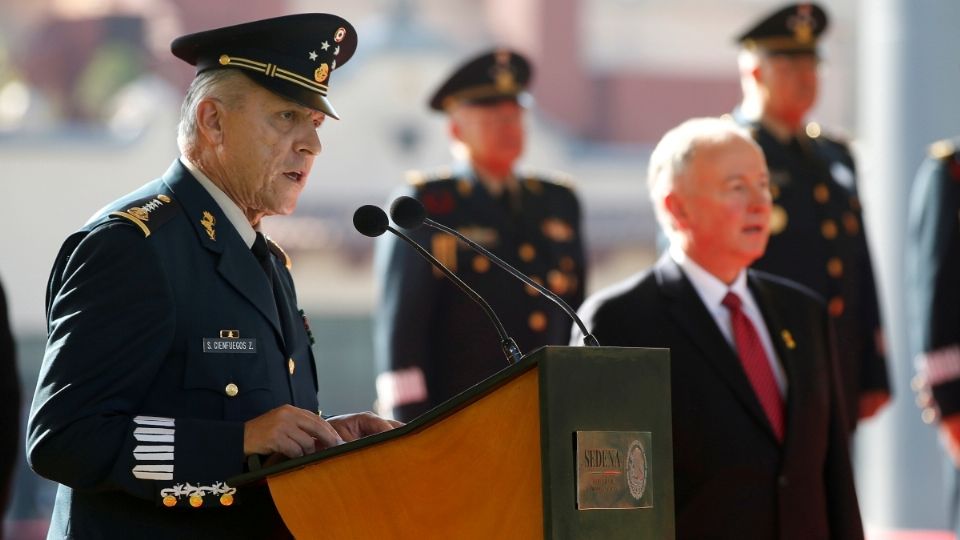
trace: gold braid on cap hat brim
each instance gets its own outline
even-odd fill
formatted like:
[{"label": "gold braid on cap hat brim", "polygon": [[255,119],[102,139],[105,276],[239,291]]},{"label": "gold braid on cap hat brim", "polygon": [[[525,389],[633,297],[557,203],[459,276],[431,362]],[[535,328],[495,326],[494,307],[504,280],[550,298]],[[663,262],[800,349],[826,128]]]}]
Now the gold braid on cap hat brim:
[{"label": "gold braid on cap hat brim", "polygon": [[224,66],[237,67],[259,72],[264,74],[269,77],[278,78],[300,86],[326,97],[328,88],[327,85],[321,84],[288,70],[279,67],[275,64],[261,62],[254,60],[238,57],[234,57],[224,54],[219,57],[219,63]]},{"label": "gold braid on cap hat brim", "polygon": [[442,102],[442,108],[445,110],[460,102],[503,96],[505,98],[518,96],[524,90],[517,86],[510,90],[506,90],[493,84],[470,88],[459,92],[446,97]]}]

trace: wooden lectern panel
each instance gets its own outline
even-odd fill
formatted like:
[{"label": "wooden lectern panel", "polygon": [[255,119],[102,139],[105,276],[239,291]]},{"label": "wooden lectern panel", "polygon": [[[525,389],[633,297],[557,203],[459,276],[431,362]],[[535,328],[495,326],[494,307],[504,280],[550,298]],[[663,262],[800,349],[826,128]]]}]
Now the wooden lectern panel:
[{"label": "wooden lectern panel", "polygon": [[543,510],[538,382],[538,368],[533,367],[470,405],[418,430],[267,478],[270,490],[283,519],[296,538],[367,539],[444,539],[543,538]]}]

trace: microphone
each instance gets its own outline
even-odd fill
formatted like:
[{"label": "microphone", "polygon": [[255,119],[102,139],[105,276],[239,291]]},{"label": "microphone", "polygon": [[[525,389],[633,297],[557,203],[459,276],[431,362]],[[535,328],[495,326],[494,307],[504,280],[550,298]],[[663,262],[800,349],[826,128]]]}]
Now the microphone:
[{"label": "microphone", "polygon": [[514,364],[523,359],[523,355],[516,343],[506,332],[504,327],[490,305],[482,297],[439,261],[427,250],[403,233],[389,226],[389,221],[385,212],[377,206],[365,205],[356,210],[353,217],[354,226],[362,234],[369,237],[378,237],[388,230],[410,245],[422,256],[454,283],[475,302],[480,306],[494,325],[500,340],[500,343],[509,364]]},{"label": "microphone", "polygon": [[564,300],[548,289],[537,283],[526,275],[504,261],[487,249],[466,237],[456,230],[434,221],[426,216],[426,212],[420,201],[408,196],[400,196],[391,205],[390,216],[396,224],[405,229],[414,229],[423,224],[454,236],[463,241],[472,248],[490,259],[501,268],[526,284],[534,288],[561,308],[578,326],[583,335],[583,341],[585,346],[599,346],[597,339],[587,331],[586,327],[576,313]]}]

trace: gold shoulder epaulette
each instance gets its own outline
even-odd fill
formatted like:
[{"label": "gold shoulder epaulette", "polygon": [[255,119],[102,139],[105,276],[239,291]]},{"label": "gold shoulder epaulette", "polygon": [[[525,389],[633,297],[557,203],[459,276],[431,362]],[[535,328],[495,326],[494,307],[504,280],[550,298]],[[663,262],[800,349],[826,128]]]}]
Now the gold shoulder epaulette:
[{"label": "gold shoulder epaulette", "polygon": [[949,139],[944,139],[931,144],[928,150],[930,157],[940,160],[946,159],[953,155],[957,151],[956,146],[954,141]]},{"label": "gold shoulder epaulette", "polygon": [[268,236],[264,235],[269,247],[272,252],[280,258],[284,260],[285,267],[289,270],[292,268],[292,260],[282,247]]},{"label": "gold shoulder epaulette", "polygon": [[149,237],[153,231],[173,217],[179,210],[179,205],[169,196],[162,194],[157,194],[134,201],[124,209],[111,212],[108,216],[121,218],[131,222],[141,230],[145,237]]}]

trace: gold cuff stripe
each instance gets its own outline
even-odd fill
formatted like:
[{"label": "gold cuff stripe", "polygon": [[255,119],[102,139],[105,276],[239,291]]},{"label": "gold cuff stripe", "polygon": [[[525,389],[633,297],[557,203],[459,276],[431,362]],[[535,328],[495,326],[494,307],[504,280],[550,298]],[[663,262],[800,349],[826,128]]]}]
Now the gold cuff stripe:
[{"label": "gold cuff stripe", "polygon": [[269,77],[273,77],[285,80],[326,96],[328,87],[291,71],[280,68],[274,64],[261,62],[249,59],[224,55],[221,59],[221,64],[244,68],[262,73]]},{"label": "gold cuff stripe", "polygon": [[148,227],[141,220],[126,212],[122,211],[115,211],[110,214],[110,216],[115,216],[122,217],[132,222],[138,226],[142,231],[144,233],[145,237],[149,237],[151,233]]}]

